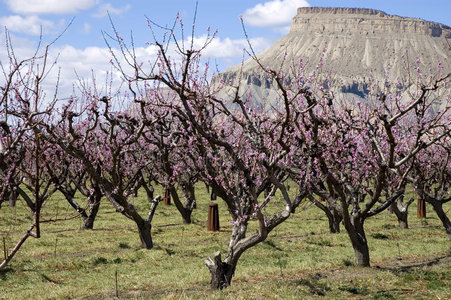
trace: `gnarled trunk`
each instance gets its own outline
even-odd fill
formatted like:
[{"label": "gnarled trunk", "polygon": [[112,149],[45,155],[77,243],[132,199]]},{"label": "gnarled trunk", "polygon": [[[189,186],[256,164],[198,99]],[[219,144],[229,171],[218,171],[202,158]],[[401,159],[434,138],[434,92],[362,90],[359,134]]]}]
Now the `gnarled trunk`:
[{"label": "gnarled trunk", "polygon": [[[191,224],[192,220],[191,219],[192,212],[195,204],[194,191],[190,192],[190,187],[186,187],[182,187],[182,191],[184,195],[185,200],[185,204],[181,202],[178,194],[177,191],[173,185],[169,189],[172,198],[177,209],[180,213],[185,224]],[[194,186],[191,187],[194,190]]]},{"label": "gnarled trunk", "polygon": [[148,249],[152,249],[153,247],[153,243],[151,235],[151,223],[145,220],[141,220],[136,222],[138,229],[139,235],[142,245],[142,247]]},{"label": "gnarled trunk", "polygon": [[331,214],[330,218],[328,215],[329,227],[330,233],[340,233],[340,224],[342,220],[342,216],[339,214]]},{"label": "gnarled trunk", "polygon": [[12,188],[10,193],[9,196],[9,205],[10,207],[14,207],[16,206],[16,202],[17,202],[18,195],[17,191],[13,188]]},{"label": "gnarled trunk", "polygon": [[102,196],[102,192],[99,185],[97,184],[93,185],[94,192],[89,195],[88,202],[92,203],[90,206],[89,213],[85,219],[84,217],[84,229],[93,229],[94,227],[94,222],[97,215],[99,209]]},{"label": "gnarled trunk", "polygon": [[319,200],[314,199],[311,195],[310,199],[314,204],[316,206],[322,210],[326,215],[328,219],[330,233],[339,233],[340,231],[340,224],[343,219],[343,217],[339,210],[334,203],[331,202],[335,200],[327,199],[326,205],[321,202],[325,200],[321,196]]},{"label": "gnarled trunk", "polygon": [[59,189],[61,193],[65,196],[65,198],[72,208],[73,208],[81,215],[84,220],[86,220],[88,216],[84,208],[83,208],[74,200],[75,190],[71,190],[71,191],[64,189]]},{"label": "gnarled trunk", "polygon": [[90,208],[89,214],[85,220],[84,218],[84,224],[83,229],[93,229],[94,227],[94,222],[98,212],[100,205],[100,196],[98,200],[96,200]]},{"label": "gnarled trunk", "polygon": [[428,201],[433,207],[434,210],[441,221],[446,231],[446,233],[450,241],[451,241],[451,222],[450,220],[443,209],[443,203],[439,201]]},{"label": "gnarled trunk", "polygon": [[227,253],[227,255],[224,261],[221,260],[220,251],[216,252],[214,258],[207,258],[205,262],[210,271],[211,277],[211,287],[214,289],[222,289],[228,287],[231,283],[238,261],[244,251],[253,246],[266,239],[267,234],[266,230],[263,235],[258,232],[255,233],[251,236],[246,238],[246,234],[248,222],[246,220],[241,223],[233,226]]},{"label": "gnarled trunk", "polygon": [[266,238],[267,234],[262,235],[257,232],[251,236],[246,238],[247,224],[248,226],[247,219],[241,223],[233,226],[228,248],[227,255],[224,261],[222,261],[220,251],[216,252],[213,258],[207,258],[205,262],[210,271],[211,277],[211,287],[214,289],[222,289],[228,287],[231,283],[239,258],[244,252],[244,251],[262,241]]},{"label": "gnarled trunk", "polygon": [[124,196],[120,194],[116,194],[106,191],[105,195],[110,202],[116,209],[116,211],[121,213],[129,219],[133,220],[137,226],[139,235],[143,248],[149,249],[153,249],[153,244],[151,236],[151,223],[158,204],[161,200],[161,196],[157,196],[152,202],[150,210],[147,218],[143,218],[136,210],[132,203],[127,202]]},{"label": "gnarled trunk", "polygon": [[195,194],[195,188],[194,184],[190,183],[186,184],[184,184],[181,186],[183,194],[184,200],[184,206],[191,209],[191,211],[195,209],[196,209],[197,206]]},{"label": "gnarled trunk", "polygon": [[370,267],[370,258],[368,244],[364,230],[364,219],[359,218],[352,215],[351,220],[351,224],[345,224],[345,227],[349,236],[354,250],[355,256],[355,261],[357,266],[364,267]]},{"label": "gnarled trunk", "polygon": [[90,205],[89,215],[84,208],[83,208],[74,200],[75,190],[64,189],[60,189],[68,203],[78,212],[83,219],[84,223],[82,229],[91,230],[94,226],[94,222],[98,212],[102,195],[99,187],[94,187],[94,193],[89,196],[88,202],[94,203]]},{"label": "gnarled trunk", "polygon": [[399,228],[404,229],[408,229],[408,211],[402,211],[397,209],[393,209],[393,211],[397,217]]},{"label": "gnarled trunk", "polygon": [[340,233],[340,224],[343,219],[343,218],[339,211],[332,206],[330,206],[325,209],[327,210],[323,210],[328,218],[329,226],[330,233]]},{"label": "gnarled trunk", "polygon": [[142,243],[142,247],[148,249],[153,249],[153,243],[151,235],[151,227],[152,227],[151,223],[157,207],[162,197],[158,196],[152,200],[151,206],[149,212],[148,217],[144,219],[138,215],[134,209],[133,205],[130,204],[129,207],[133,213],[132,218],[134,220],[138,227],[139,236]]},{"label": "gnarled trunk", "polygon": [[212,289],[217,289],[221,290],[227,287],[231,284],[232,277],[233,277],[236,266],[226,262],[222,261],[220,252],[218,250],[212,258],[208,258],[204,261],[209,269],[211,276],[211,280],[210,284]]},{"label": "gnarled trunk", "polygon": [[400,228],[404,229],[408,229],[408,207],[413,203],[414,199],[412,197],[404,206],[403,203],[403,197],[399,197],[396,201],[392,203],[389,209],[396,215],[398,222]]},{"label": "gnarled trunk", "polygon": [[[260,222],[260,229],[250,236],[246,237],[247,226],[247,222],[246,220],[239,224],[233,226],[226,259],[222,262],[220,251],[216,252],[213,258],[207,258],[205,262],[210,271],[211,279],[211,287],[214,289],[222,289],[228,287],[231,283],[238,261],[242,254],[248,249],[265,240],[270,232],[276,227],[283,222],[290,216],[290,211],[285,210],[273,215],[264,225],[263,216],[260,211],[256,214]],[[293,204],[293,209],[299,205],[300,200]]]}]

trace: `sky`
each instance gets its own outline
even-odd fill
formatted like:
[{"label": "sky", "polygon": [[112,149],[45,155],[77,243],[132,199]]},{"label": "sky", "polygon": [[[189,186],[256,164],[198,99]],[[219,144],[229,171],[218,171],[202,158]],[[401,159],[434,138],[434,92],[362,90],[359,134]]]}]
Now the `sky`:
[{"label": "sky", "polygon": [[[147,25],[147,18],[160,25],[171,25],[178,14],[183,21],[185,28],[185,39],[190,38],[196,4],[196,0],[138,0],[134,1],[98,0],[0,0],[0,61],[4,64],[8,63],[5,39],[5,27],[10,33],[16,55],[25,59],[33,53],[41,34],[44,44],[53,41],[70,24],[66,31],[52,46],[50,50],[52,59],[58,57],[57,63],[61,70],[60,93],[62,97],[72,93],[73,82],[90,77],[94,74],[100,77],[107,71],[113,71],[110,64],[111,57],[105,42],[104,37],[112,33],[112,27],[107,12],[109,13],[115,27],[126,41],[132,36],[139,56],[144,60],[151,60],[155,52],[152,42],[152,34]],[[451,0],[336,0],[197,0],[198,4],[195,28],[195,44],[200,45],[210,28],[211,32],[217,31],[216,38],[204,52],[204,58],[216,64],[220,72],[240,62],[243,55],[243,48],[247,46],[240,19],[244,20],[247,33],[256,52],[263,51],[288,32],[291,20],[295,16],[297,7],[306,6],[355,7],[378,9],[390,14],[408,17],[414,17],[436,22],[451,26]],[[56,73],[48,78],[46,83],[50,88],[56,81]]]}]

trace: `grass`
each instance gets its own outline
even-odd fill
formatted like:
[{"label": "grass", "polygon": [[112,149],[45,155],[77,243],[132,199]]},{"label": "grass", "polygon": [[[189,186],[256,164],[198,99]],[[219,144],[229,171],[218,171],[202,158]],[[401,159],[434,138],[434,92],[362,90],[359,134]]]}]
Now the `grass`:
[{"label": "grass", "polygon": [[[193,214],[193,225],[184,225],[174,205],[168,206],[160,205],[155,214],[152,231],[155,247],[151,250],[141,249],[136,227],[133,222],[114,211],[104,199],[93,231],[80,230],[81,220],[77,218],[59,222],[42,224],[42,237],[38,239],[29,238],[7,268],[0,273],[0,299],[105,299],[114,298],[116,294],[116,273],[119,299],[152,299],[156,298],[177,299],[260,299],[264,297],[286,299],[314,298],[333,299],[451,299],[451,246],[440,223],[429,206],[427,222],[417,219],[412,205],[409,222],[411,229],[405,230],[398,229],[395,216],[385,212],[365,222],[373,267],[364,269],[355,267],[352,247],[346,233],[329,234],[327,219],[320,210],[312,206],[305,210],[299,209],[295,215],[273,231],[265,242],[247,251],[240,260],[231,287],[223,291],[212,291],[209,287],[209,273],[203,261],[217,250],[225,252],[230,234],[231,227],[225,205],[218,198],[221,230],[217,232],[208,232],[206,223],[209,200],[204,188],[200,186],[197,191],[198,207]],[[31,220],[30,214],[23,206],[23,201],[19,201],[15,209],[5,205],[0,210],[0,235],[10,249],[28,227]],[[58,194],[43,207],[44,219],[55,218],[58,210],[58,218],[71,217],[74,213]],[[148,205],[141,193],[134,203],[144,215]]]}]

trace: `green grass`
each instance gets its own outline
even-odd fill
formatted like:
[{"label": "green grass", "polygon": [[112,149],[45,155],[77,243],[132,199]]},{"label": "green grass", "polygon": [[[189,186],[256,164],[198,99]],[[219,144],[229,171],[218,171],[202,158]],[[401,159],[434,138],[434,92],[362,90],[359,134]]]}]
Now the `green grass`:
[{"label": "green grass", "polygon": [[[157,207],[152,230],[155,247],[151,250],[141,249],[136,227],[133,222],[114,211],[104,198],[93,231],[80,230],[81,221],[78,217],[65,221],[42,224],[42,238],[27,240],[8,268],[0,272],[0,299],[62,299],[66,298],[107,299],[116,296],[115,279],[117,273],[119,299],[153,299],[157,298],[178,299],[260,299],[264,298],[297,299],[321,298],[326,299],[451,299],[451,246],[440,223],[429,206],[427,222],[417,219],[414,204],[410,209],[409,230],[398,229],[395,216],[385,212],[365,222],[373,268],[367,269],[354,267],[353,251],[346,233],[330,234],[326,218],[320,210],[312,206],[304,211],[301,207],[295,215],[273,231],[265,242],[247,251],[240,260],[231,287],[223,291],[212,291],[209,287],[209,273],[203,261],[217,251],[226,251],[231,228],[226,207],[218,198],[221,232],[207,232],[206,227],[209,198],[202,185],[197,191],[198,207],[193,214],[193,225],[184,225],[174,205]],[[0,209],[0,237],[5,239],[8,248],[12,248],[31,222],[30,215],[20,200],[14,209],[5,205]],[[71,217],[74,213],[58,194],[43,207],[44,219],[59,218]],[[144,216],[148,205],[141,193],[134,201]],[[252,224],[251,233],[257,225]]]}]

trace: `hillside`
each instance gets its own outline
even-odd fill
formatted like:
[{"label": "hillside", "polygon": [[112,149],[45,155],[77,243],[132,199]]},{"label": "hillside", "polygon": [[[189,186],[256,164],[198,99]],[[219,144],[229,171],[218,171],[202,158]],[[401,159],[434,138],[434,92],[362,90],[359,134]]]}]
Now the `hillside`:
[{"label": "hillside", "polygon": [[[290,68],[297,65],[302,58],[308,73],[312,72],[322,58],[323,62],[322,72],[332,74],[329,78],[337,93],[350,93],[363,97],[367,94],[370,82],[382,84],[388,72],[392,79],[399,81],[398,87],[404,89],[410,85],[411,77],[415,77],[417,62],[424,76],[437,74],[439,62],[444,67],[443,72],[451,72],[451,27],[441,24],[418,19],[390,15],[378,10],[368,9],[346,8],[304,7],[298,9],[297,14],[293,19],[290,32],[265,51],[258,55],[260,62],[265,66],[275,69],[282,67],[283,71],[288,73]],[[242,88],[248,92],[252,91],[254,98],[262,99],[267,97],[273,98],[275,94],[271,81],[259,71],[258,65],[252,58],[243,63],[243,77]],[[242,65],[237,65],[225,71],[222,76],[227,79],[236,78]]]}]

